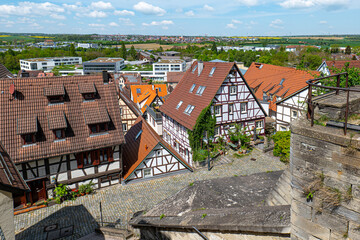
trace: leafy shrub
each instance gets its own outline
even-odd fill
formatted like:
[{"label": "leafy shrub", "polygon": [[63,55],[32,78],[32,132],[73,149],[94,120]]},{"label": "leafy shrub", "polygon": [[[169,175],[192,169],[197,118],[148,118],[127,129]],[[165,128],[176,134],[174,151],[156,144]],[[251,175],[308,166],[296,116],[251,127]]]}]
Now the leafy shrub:
[{"label": "leafy shrub", "polygon": [[79,193],[84,194],[84,193],[88,194],[93,192],[94,188],[95,183],[94,185],[91,180],[89,183],[80,185],[79,188]]},{"label": "leafy shrub", "polygon": [[69,195],[70,190],[67,185],[60,184],[55,188],[54,193],[55,191],[55,199],[56,203],[60,203],[64,200],[66,200],[66,199]]},{"label": "leafy shrub", "polygon": [[274,146],[273,155],[276,156],[280,157],[280,160],[283,162],[287,163],[289,162],[290,152],[290,140],[291,132],[289,131],[279,131],[272,137],[274,141]]},{"label": "leafy shrub", "polygon": [[193,154],[193,161],[201,162],[206,160],[208,156],[208,154],[207,150],[201,149],[194,149]]}]

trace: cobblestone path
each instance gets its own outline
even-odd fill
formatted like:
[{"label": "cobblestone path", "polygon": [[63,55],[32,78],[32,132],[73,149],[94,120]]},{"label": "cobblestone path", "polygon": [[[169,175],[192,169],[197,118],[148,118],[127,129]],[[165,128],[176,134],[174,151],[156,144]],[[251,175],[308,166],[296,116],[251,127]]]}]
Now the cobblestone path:
[{"label": "cobblestone path", "polygon": [[[93,194],[80,197],[73,201],[68,201],[60,205],[56,205],[15,216],[15,223],[16,239],[42,240],[46,238],[47,234],[43,228],[52,224],[58,224],[58,229],[73,226],[74,230],[73,235],[65,239],[77,239],[91,233],[98,225],[97,221],[100,215],[99,202],[102,201],[103,216],[103,220],[107,222],[116,222],[122,226],[126,226],[126,219],[132,216],[132,214],[138,211],[149,209],[157,203],[174,194],[194,181],[238,175],[247,175],[259,172],[273,171],[285,169],[286,166],[276,158],[264,154],[256,148],[251,155],[238,159],[234,159],[229,154],[226,158],[234,160],[233,162],[219,165],[215,164],[210,172],[205,168],[199,169],[192,172],[185,173],[124,185],[117,185],[102,189]],[[254,157],[256,161],[249,160]]]}]

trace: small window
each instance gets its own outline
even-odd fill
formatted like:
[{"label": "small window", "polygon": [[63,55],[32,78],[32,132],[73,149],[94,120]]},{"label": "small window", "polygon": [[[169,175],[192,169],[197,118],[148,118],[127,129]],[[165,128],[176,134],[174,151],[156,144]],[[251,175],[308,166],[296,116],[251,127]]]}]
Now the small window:
[{"label": "small window", "polygon": [[145,178],[153,176],[152,175],[151,168],[145,168],[147,169],[143,169],[143,177]]},{"label": "small window", "polygon": [[285,80],[285,78],[282,78],[280,84],[278,85],[282,85]]},{"label": "small window", "polygon": [[201,96],[203,93],[206,87],[204,86],[199,86],[197,90],[196,94]]},{"label": "small window", "polygon": [[287,131],[287,128],[282,126],[280,126],[280,131]]},{"label": "small window", "polygon": [[217,105],[214,107],[215,115],[216,116],[221,116],[221,107],[223,106],[219,105]]},{"label": "small window", "polygon": [[256,129],[261,128],[263,128],[263,121],[262,120],[260,121],[256,121]]},{"label": "small window", "polygon": [[136,91],[137,94],[141,94],[141,89],[139,88],[137,88]]},{"label": "small window", "polygon": [[91,165],[92,164],[91,160],[90,155],[89,153],[84,153],[83,157],[84,165]]},{"label": "small window", "polygon": [[161,150],[157,150],[156,152],[156,156],[161,156]]},{"label": "small window", "polygon": [[122,128],[123,132],[127,132],[127,124],[126,123],[122,123]]},{"label": "small window", "polygon": [[192,87],[191,87],[189,92],[192,93],[196,85],[197,84],[193,84]]},{"label": "small window", "polygon": [[299,113],[295,110],[292,111],[292,116],[293,118],[297,118],[298,114]]},{"label": "small window", "polygon": [[24,134],[26,135],[22,135],[23,140],[23,144],[26,145],[32,144],[36,142],[35,134]]},{"label": "small window", "polygon": [[139,138],[142,132],[142,130],[140,130],[136,136],[135,139],[135,141]]},{"label": "small window", "polygon": [[85,93],[87,94],[83,94],[83,96],[84,100],[93,100],[95,98],[95,94],[93,93]]},{"label": "small window", "polygon": [[185,113],[189,115],[190,115],[193,110],[193,109],[196,107],[192,105],[188,105],[184,112]]},{"label": "small window", "polygon": [[184,101],[180,101],[176,107],[176,109],[179,109],[183,102]]},{"label": "small window", "polygon": [[60,103],[64,102],[64,97],[61,95],[57,96],[49,96],[47,97],[49,102],[49,103],[53,104],[56,103]]},{"label": "small window", "polygon": [[246,113],[247,111],[247,102],[242,103],[240,105],[241,113]]},{"label": "small window", "polygon": [[230,94],[232,95],[237,94],[237,86],[230,86]]},{"label": "small window", "polygon": [[219,136],[219,127],[215,127],[214,130],[214,136]]},{"label": "small window", "polygon": [[64,129],[56,129],[58,130],[54,130],[55,139],[57,140],[60,139],[64,139],[65,137],[65,133]]},{"label": "small window", "polygon": [[229,114],[232,115],[233,113],[233,104],[229,104],[228,106],[229,110]]},{"label": "small window", "polygon": [[213,76],[214,73],[216,69],[216,67],[213,67],[210,72],[209,76]]},{"label": "small window", "polygon": [[124,115],[123,114],[123,110],[121,106],[120,108],[120,116]]},{"label": "small window", "polygon": [[197,68],[197,66],[196,64],[192,70],[192,73],[194,73]]},{"label": "small window", "polygon": [[106,123],[101,123],[99,124],[93,124],[89,125],[90,131],[91,134],[104,132],[108,131],[108,124]]}]

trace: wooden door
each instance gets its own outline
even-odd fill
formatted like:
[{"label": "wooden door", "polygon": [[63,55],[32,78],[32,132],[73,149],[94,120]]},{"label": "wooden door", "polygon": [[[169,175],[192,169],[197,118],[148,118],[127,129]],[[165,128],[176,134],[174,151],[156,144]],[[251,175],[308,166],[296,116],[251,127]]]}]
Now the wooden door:
[{"label": "wooden door", "polygon": [[31,190],[31,194],[30,192],[31,197],[30,198],[32,203],[34,203],[40,200],[42,200],[46,199],[46,198],[45,179],[39,179],[41,180],[36,180],[28,182],[28,184]]}]

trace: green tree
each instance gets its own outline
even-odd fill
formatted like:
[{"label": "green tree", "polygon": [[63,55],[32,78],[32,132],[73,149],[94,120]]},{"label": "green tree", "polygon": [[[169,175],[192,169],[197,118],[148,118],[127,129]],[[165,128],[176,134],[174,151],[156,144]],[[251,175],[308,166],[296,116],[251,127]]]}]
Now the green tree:
[{"label": "green tree", "polygon": [[136,59],[137,53],[133,45],[132,45],[130,49],[130,55],[135,61]]},{"label": "green tree", "polygon": [[351,47],[349,46],[347,46],[345,50],[345,54],[350,55],[351,53]]},{"label": "green tree", "polygon": [[76,53],[74,44],[71,44],[70,47],[70,56],[77,56],[77,53]]},{"label": "green tree", "polygon": [[212,52],[217,53],[217,47],[215,42],[213,42],[211,49]]},{"label": "green tree", "polygon": [[124,59],[126,59],[127,55],[127,51],[125,45],[124,41],[123,43],[122,41],[121,50],[121,57]]}]

